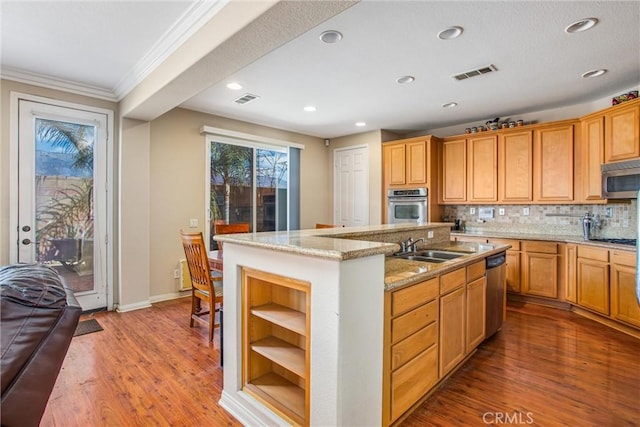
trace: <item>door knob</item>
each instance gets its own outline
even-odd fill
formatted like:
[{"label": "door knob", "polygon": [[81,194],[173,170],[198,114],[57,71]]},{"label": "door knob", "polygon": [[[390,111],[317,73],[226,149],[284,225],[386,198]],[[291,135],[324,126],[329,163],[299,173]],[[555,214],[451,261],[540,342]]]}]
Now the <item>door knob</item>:
[{"label": "door knob", "polygon": [[31,244],[31,240],[27,238],[26,238],[22,240],[22,244],[24,245],[28,245]]},{"label": "door knob", "polygon": [[29,232],[31,229],[31,227],[27,225],[26,225],[22,227],[22,231],[25,232]]}]

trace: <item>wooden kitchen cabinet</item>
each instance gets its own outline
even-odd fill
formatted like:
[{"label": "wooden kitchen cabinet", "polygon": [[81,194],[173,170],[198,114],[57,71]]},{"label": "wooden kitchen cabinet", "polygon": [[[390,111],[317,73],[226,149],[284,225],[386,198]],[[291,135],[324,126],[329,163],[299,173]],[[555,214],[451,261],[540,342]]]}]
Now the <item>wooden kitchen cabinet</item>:
[{"label": "wooden kitchen cabinet", "polygon": [[582,198],[586,201],[602,201],[601,192],[602,188],[601,173],[601,164],[604,163],[604,116],[600,114],[584,117],[581,121],[582,165]]},{"label": "wooden kitchen cabinet", "polygon": [[310,391],[310,339],[310,283],[252,269],[244,268],[242,272],[243,299],[242,304],[243,327],[242,358],[242,378],[243,390],[294,424],[301,425],[309,425]]},{"label": "wooden kitchen cabinet", "polygon": [[523,263],[522,284],[522,293],[531,295],[552,298],[557,298],[558,294],[558,266],[557,243],[553,242],[531,241],[522,241],[522,247],[523,251],[522,256]]},{"label": "wooden kitchen cabinet", "polygon": [[456,365],[464,359],[465,355],[465,335],[466,325],[465,320],[466,300],[465,295],[466,289],[463,283],[453,291],[440,297],[440,326],[439,369],[441,378],[451,371]]},{"label": "wooden kitchen cabinet", "polygon": [[496,202],[498,199],[497,191],[498,187],[498,170],[497,166],[498,158],[498,137],[495,135],[481,136],[469,137],[467,140],[467,201],[472,202]]},{"label": "wooden kitchen cabinet", "polygon": [[565,269],[566,278],[565,281],[566,283],[564,299],[575,304],[577,303],[577,245],[573,244],[567,244],[565,248],[566,271]]},{"label": "wooden kitchen cabinet", "polygon": [[466,139],[460,139],[450,140],[442,142],[441,165],[441,189],[440,193],[441,197],[440,201],[443,203],[452,203],[465,202],[467,199],[466,187],[467,183],[467,168],[466,145]]},{"label": "wooden kitchen cabinet", "polygon": [[609,266],[608,259],[609,251],[606,249],[578,245],[577,250],[577,302],[579,306],[592,310],[605,315],[609,315],[609,298],[610,294],[609,287]]},{"label": "wooden kitchen cabinet", "polygon": [[428,189],[428,221],[441,221],[442,209],[438,204],[438,159],[439,141],[434,136],[422,136],[383,143],[382,155],[383,167],[383,188],[382,201],[383,199],[382,214],[383,222],[387,223],[387,210],[388,202],[387,193],[389,189],[425,187]]},{"label": "wooden kitchen cabinet", "polygon": [[569,122],[560,122],[534,129],[533,188],[534,202],[570,202],[574,200],[574,121]]},{"label": "wooden kitchen cabinet", "polygon": [[521,250],[520,252],[521,242],[517,240],[507,239],[501,239],[489,238],[487,243],[502,244],[506,244],[511,245],[511,248],[506,251],[506,266],[505,273],[507,292],[517,293],[521,293]]},{"label": "wooden kitchen cabinet", "polygon": [[607,109],[604,114],[605,150],[605,162],[608,163],[617,161],[634,159],[640,157],[640,99],[636,99]]},{"label": "wooden kitchen cabinet", "polygon": [[640,329],[640,306],[637,299],[635,277],[636,273],[635,262],[635,253],[631,252],[611,250],[611,317],[616,320]]},{"label": "wooden kitchen cabinet", "polygon": [[502,202],[512,202],[516,203],[531,202],[533,198],[533,132],[530,130],[526,131],[513,133],[504,133],[499,136],[498,145],[499,167],[498,165],[499,200]]},{"label": "wooden kitchen cabinet", "polygon": [[466,285],[466,349],[465,353],[467,354],[474,350],[485,338],[486,328],[486,277],[481,277]]}]

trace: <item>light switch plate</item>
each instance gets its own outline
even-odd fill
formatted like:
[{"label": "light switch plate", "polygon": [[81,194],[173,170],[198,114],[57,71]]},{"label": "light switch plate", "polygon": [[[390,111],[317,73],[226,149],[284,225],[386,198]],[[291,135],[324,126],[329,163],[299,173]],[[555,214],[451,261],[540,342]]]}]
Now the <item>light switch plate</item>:
[{"label": "light switch plate", "polygon": [[523,210],[523,215],[525,216],[529,216],[530,214],[530,208],[528,207],[524,207]]},{"label": "light switch plate", "polygon": [[499,212],[498,210],[500,216],[504,216],[505,215],[505,211],[504,208],[499,208]]},{"label": "light switch plate", "polygon": [[198,227],[198,219],[193,219],[192,217],[189,222],[189,226],[190,228],[194,228]]},{"label": "light switch plate", "polygon": [[474,215],[476,213],[476,209],[475,207],[471,207],[469,213],[471,214],[469,215]]}]

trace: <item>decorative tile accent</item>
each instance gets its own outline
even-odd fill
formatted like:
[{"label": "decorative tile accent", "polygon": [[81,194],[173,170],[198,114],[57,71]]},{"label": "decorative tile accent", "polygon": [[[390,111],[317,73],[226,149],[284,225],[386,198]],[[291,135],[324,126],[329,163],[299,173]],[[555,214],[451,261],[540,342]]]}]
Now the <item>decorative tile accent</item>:
[{"label": "decorative tile accent", "polygon": [[[636,238],[637,228],[637,200],[633,199],[628,203],[611,203],[604,205],[494,205],[494,218],[485,220],[478,220],[478,209],[483,206],[469,205],[445,206],[443,220],[447,222],[452,222],[456,219],[461,219],[467,231],[494,231],[536,234],[556,234],[582,236],[582,218],[587,211],[599,219],[599,226],[594,229],[593,238]],[[608,207],[612,210],[612,218],[605,218],[605,212]],[[524,208],[529,208],[529,216],[524,215]],[[498,214],[500,209],[504,209],[505,213],[502,217]],[[475,214],[470,215],[470,208],[475,208]]]}]

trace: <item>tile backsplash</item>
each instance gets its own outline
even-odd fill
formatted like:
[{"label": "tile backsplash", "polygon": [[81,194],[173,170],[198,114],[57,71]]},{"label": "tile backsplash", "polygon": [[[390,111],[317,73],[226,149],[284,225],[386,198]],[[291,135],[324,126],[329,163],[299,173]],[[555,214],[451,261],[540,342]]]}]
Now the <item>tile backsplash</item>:
[{"label": "tile backsplash", "polygon": [[[628,203],[611,203],[604,205],[494,205],[490,206],[474,205],[445,206],[443,220],[447,222],[452,222],[456,219],[461,219],[466,231],[494,231],[539,234],[550,234],[582,236],[582,217],[587,211],[599,219],[599,225],[593,229],[593,238],[636,238],[637,226],[637,202],[634,198]],[[494,208],[493,217],[483,220],[479,219],[479,208]],[[527,207],[530,215],[524,215]],[[500,209],[504,209],[504,215],[500,215]],[[475,212],[471,213],[473,207]],[[609,211],[611,216],[607,217]]]}]

